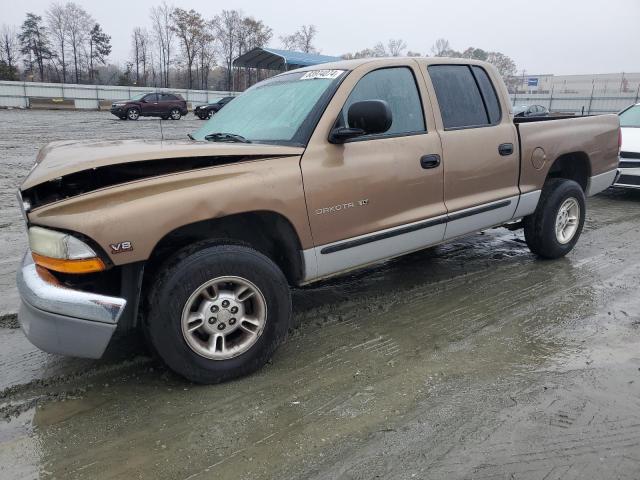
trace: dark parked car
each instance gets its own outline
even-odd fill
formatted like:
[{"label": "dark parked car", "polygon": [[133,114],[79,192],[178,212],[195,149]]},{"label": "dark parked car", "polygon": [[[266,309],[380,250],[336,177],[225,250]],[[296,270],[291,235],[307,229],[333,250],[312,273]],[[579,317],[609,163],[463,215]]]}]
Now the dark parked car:
[{"label": "dark parked car", "polygon": [[141,116],[149,116],[160,117],[163,119],[179,120],[182,116],[187,114],[187,105],[185,100],[178,94],[166,93],[142,93],[128,100],[117,101],[112,104],[111,109],[111,113],[123,120],[136,120]]},{"label": "dark parked car", "polygon": [[222,108],[228,103],[236,97],[228,96],[230,97],[225,97],[215,102],[207,104],[197,106],[194,110],[194,114],[202,120],[209,119],[214,114]]},{"label": "dark parked car", "polygon": [[513,107],[514,115],[516,117],[535,117],[548,116],[550,111],[545,107],[540,105],[520,105]]}]

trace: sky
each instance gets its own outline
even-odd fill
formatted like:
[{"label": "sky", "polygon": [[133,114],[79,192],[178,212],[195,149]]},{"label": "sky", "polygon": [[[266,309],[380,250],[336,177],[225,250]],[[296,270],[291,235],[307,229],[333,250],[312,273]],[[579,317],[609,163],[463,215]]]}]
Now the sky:
[{"label": "sky", "polygon": [[[440,0],[364,1],[332,0],[315,1],[287,0],[232,0],[228,2],[205,0],[174,0],[167,3],[187,9],[193,8],[210,19],[223,9],[236,9],[263,21],[273,29],[275,35],[269,45],[280,48],[279,36],[294,32],[301,24],[315,24],[318,30],[316,46],[324,55],[338,55],[371,47],[378,42],[401,37],[410,49],[426,55],[437,38],[446,38],[455,50],[461,51],[470,46],[505,53],[515,61],[520,74],[524,69],[527,74],[579,74],[625,72],[640,72],[640,0]],[[110,58],[114,63],[122,63],[130,57],[130,33],[135,26],[150,26],[148,10],[162,0],[77,0],[103,27],[112,37],[113,52]],[[3,0],[1,23],[19,26],[27,12],[43,13],[52,1],[46,0],[23,0],[7,8],[9,0]]]}]

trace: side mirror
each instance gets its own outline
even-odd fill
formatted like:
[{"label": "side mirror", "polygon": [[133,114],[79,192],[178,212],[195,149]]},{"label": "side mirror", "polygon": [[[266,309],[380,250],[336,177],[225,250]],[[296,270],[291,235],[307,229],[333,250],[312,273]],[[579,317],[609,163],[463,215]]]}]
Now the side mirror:
[{"label": "side mirror", "polygon": [[367,100],[354,103],[350,107],[348,111],[348,123],[351,128],[343,127],[334,128],[331,133],[329,140],[333,143],[343,143],[348,139],[368,134],[379,134],[388,131],[392,124],[392,112],[386,101],[380,100]]}]

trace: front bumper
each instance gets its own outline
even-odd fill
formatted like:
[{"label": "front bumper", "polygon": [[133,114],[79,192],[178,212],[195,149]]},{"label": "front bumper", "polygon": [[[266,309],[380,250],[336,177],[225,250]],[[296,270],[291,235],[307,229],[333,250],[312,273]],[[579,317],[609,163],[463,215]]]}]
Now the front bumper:
[{"label": "front bumper", "polygon": [[124,107],[114,107],[112,106],[110,110],[110,113],[118,117],[123,116],[126,114],[126,111]]},{"label": "front bumper", "polygon": [[127,303],[125,299],[71,289],[59,284],[52,275],[34,264],[30,251],[27,252],[17,275],[17,285],[22,300],[18,316],[21,327],[30,342],[42,350],[50,353],[89,358],[101,358],[117,326],[118,321],[124,310]]}]

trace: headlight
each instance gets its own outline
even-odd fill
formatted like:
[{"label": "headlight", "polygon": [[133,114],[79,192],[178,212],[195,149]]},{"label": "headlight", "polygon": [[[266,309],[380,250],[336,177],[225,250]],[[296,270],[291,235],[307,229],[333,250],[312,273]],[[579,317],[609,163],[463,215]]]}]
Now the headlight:
[{"label": "headlight", "polygon": [[105,265],[92,248],[80,240],[68,234],[39,227],[30,227],[28,234],[30,247],[35,263],[50,270],[66,273],[90,273],[105,270]]}]

